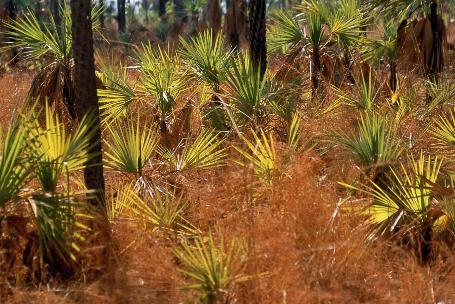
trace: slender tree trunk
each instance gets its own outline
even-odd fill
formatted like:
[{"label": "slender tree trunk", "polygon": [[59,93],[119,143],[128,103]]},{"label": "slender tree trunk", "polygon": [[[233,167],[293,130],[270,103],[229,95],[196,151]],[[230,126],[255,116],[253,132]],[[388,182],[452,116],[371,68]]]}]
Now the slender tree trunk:
[{"label": "slender tree trunk", "polygon": [[168,0],[159,0],[158,7],[158,13],[159,17],[164,17],[164,16],[166,12],[166,2],[167,4]]},{"label": "slender tree trunk", "polygon": [[98,103],[94,59],[93,34],[91,20],[91,0],[71,0],[72,29],[72,46],[75,69],[74,77],[75,101],[76,114],[79,120],[87,113],[92,113],[95,117],[94,126],[97,130],[95,135],[92,138],[91,147],[88,152],[97,155],[90,161],[85,164],[84,176],[87,189],[98,191],[96,199],[91,201],[94,204],[100,203],[104,208],[104,190],[105,188],[103,175],[100,118]]},{"label": "slender tree trunk", "polygon": [[395,60],[392,60],[390,63],[390,77],[389,82],[390,90],[394,93],[396,92],[397,86],[397,65]]},{"label": "slender tree trunk", "polygon": [[142,7],[144,11],[145,16],[145,20],[146,24],[149,24],[149,4],[148,0],[142,0]]},{"label": "slender tree trunk", "polygon": [[249,5],[249,31],[250,55],[255,68],[260,69],[261,80],[263,79],[267,66],[267,59],[266,36],[266,0],[250,0]]},{"label": "slender tree trunk", "polygon": [[232,49],[240,49],[240,42],[244,39],[247,32],[246,9],[246,4],[244,0],[226,0],[226,5],[227,9],[225,17],[225,22],[224,29],[228,40],[231,45]]},{"label": "slender tree trunk", "polygon": [[205,27],[210,28],[212,29],[214,34],[218,33],[221,29],[221,21],[222,17],[221,13],[221,9],[220,5],[219,0],[212,0],[207,3],[205,10],[203,21]]},{"label": "slender tree trunk", "polygon": [[185,10],[184,3],[184,1],[182,0],[173,0],[174,6],[174,10],[177,18],[183,20],[181,21],[186,21],[187,17]]},{"label": "slender tree trunk", "polygon": [[[8,1],[6,4],[6,8],[8,12],[9,16],[8,16],[11,20],[15,21],[17,17],[17,8],[15,2],[14,4],[14,0],[8,0]],[[12,51],[13,58],[12,61],[13,64],[16,64],[18,60],[18,52],[16,48],[13,48]],[[10,42],[14,42],[12,38],[10,41]]]},{"label": "slender tree trunk", "polygon": [[118,18],[117,16],[119,30],[121,33],[125,33],[126,31],[126,21],[125,4],[125,0],[117,0]]},{"label": "slender tree trunk", "polygon": [[319,75],[321,66],[320,57],[320,51],[319,46],[314,45],[313,47],[312,54],[312,62],[311,60],[312,68],[311,78],[312,84],[312,94],[314,97],[319,87]]},{"label": "slender tree trunk", "polygon": [[431,61],[429,69],[429,75],[431,80],[437,83],[439,79],[439,75],[442,71],[443,67],[443,60],[442,37],[442,33],[440,27],[438,12],[438,5],[437,0],[432,0],[430,8],[431,12],[430,16],[430,20],[432,31],[433,41]]}]

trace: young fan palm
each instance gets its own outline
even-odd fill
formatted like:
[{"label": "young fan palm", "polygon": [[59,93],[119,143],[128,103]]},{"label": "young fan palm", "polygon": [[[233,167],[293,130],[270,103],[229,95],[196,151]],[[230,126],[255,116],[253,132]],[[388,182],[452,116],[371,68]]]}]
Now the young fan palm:
[{"label": "young fan palm", "polygon": [[365,212],[368,216],[367,223],[374,227],[372,238],[384,234],[394,236],[415,246],[417,254],[423,263],[428,262],[431,256],[431,244],[433,237],[433,230],[439,219],[445,215],[453,206],[444,207],[434,198],[439,197],[437,184],[440,174],[442,160],[437,157],[425,157],[422,153],[416,161],[411,155],[408,159],[408,166],[401,164],[401,170],[391,169],[391,174],[387,176],[384,185],[379,185],[373,181],[371,186],[353,187],[371,196],[372,202]]},{"label": "young fan palm", "polygon": [[[60,26],[52,16],[48,23],[40,22],[38,17],[34,12],[30,11],[21,18],[6,23],[4,33],[11,41],[2,48],[14,48],[21,51],[25,60],[30,60],[45,59],[48,63],[35,77],[29,92],[29,97],[33,102],[39,97],[43,102],[47,97],[53,106],[63,102],[57,107],[64,117],[76,118],[76,111],[74,103],[74,87],[73,80],[74,62],[72,59],[72,25],[71,14],[68,6],[64,3],[60,8],[60,14],[62,18]],[[98,6],[94,6],[89,13],[91,17],[94,32],[99,30],[99,22],[98,18],[104,8]]]},{"label": "young fan palm", "polygon": [[397,134],[396,130],[391,122],[376,113],[367,113],[361,116],[358,125],[358,131],[348,136],[339,132],[335,134],[334,141],[350,151],[354,157],[354,159],[366,169],[367,174],[374,178],[377,183],[384,178],[385,168],[392,165],[400,156],[404,149],[401,141]]},{"label": "young fan palm", "polygon": [[197,81],[207,86],[214,92],[207,108],[207,115],[211,120],[214,127],[219,130],[225,129],[226,121],[223,108],[219,98],[221,82],[225,79],[229,66],[232,53],[225,50],[222,33],[218,32],[216,35],[210,30],[206,30],[188,41],[181,37],[180,41],[182,45],[182,49],[180,53],[183,59],[189,66],[191,73]]},{"label": "young fan palm", "polygon": [[321,56],[329,51],[329,47],[336,46],[339,53],[343,53],[348,60],[352,48],[360,44],[364,31],[364,26],[368,19],[364,17],[363,10],[358,0],[345,0],[333,2],[310,0],[305,0],[302,5],[297,6],[298,13],[277,13],[273,18],[274,23],[270,28],[270,37],[271,45],[273,50],[287,49],[289,53],[294,56],[300,52],[307,52],[307,48],[311,56],[311,76],[313,92],[317,90],[319,86],[319,75],[322,71],[321,60]]},{"label": "young fan palm", "polygon": [[444,25],[440,16],[438,6],[445,1],[435,0],[387,0],[385,1],[379,0],[372,1],[372,5],[382,12],[380,13],[390,18],[398,16],[401,23],[400,27],[409,25],[407,21],[415,14],[424,14],[429,20],[431,28],[431,46],[429,49],[429,60],[425,60],[424,65],[424,70],[427,76],[429,76],[431,81],[438,82],[439,80],[439,75],[442,71],[444,64],[443,48],[444,32]]}]

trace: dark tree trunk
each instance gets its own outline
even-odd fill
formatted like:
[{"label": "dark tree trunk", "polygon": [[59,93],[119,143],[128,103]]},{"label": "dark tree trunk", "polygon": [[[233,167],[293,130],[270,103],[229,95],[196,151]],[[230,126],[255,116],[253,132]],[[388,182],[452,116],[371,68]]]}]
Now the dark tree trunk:
[{"label": "dark tree trunk", "polygon": [[158,13],[159,17],[163,17],[165,15],[166,11],[166,2],[167,4],[168,0],[159,0],[158,7]]},{"label": "dark tree trunk", "polygon": [[100,117],[98,103],[94,59],[93,36],[91,20],[91,0],[71,0],[72,29],[72,34],[73,38],[72,45],[73,55],[75,67],[74,80],[75,102],[76,114],[79,120],[87,113],[92,113],[94,116],[94,126],[97,130],[96,134],[92,137],[91,147],[88,152],[97,155],[91,161],[85,164],[84,177],[87,189],[98,191],[96,199],[91,201],[94,204],[100,204],[104,207],[104,183],[101,148],[101,140]]},{"label": "dark tree trunk", "polygon": [[429,69],[429,75],[432,81],[437,83],[439,79],[439,75],[442,71],[443,67],[443,60],[442,37],[442,32],[440,26],[438,12],[438,7],[437,0],[433,0],[430,9],[431,9],[430,20],[432,31],[433,41],[431,61]]},{"label": "dark tree trunk", "polygon": [[313,47],[312,54],[312,71],[311,75],[312,87],[312,95],[314,96],[317,91],[319,87],[319,74],[321,69],[320,54],[319,46],[314,45]]},{"label": "dark tree trunk", "polygon": [[240,49],[240,43],[243,38],[244,40],[247,31],[246,12],[246,4],[244,0],[226,0],[226,5],[227,9],[225,19],[225,32],[228,40],[231,45],[232,49]]},{"label": "dark tree trunk", "polygon": [[263,79],[267,66],[267,59],[266,36],[266,0],[250,0],[249,5],[249,31],[250,55],[253,63],[256,69],[260,69],[261,80]]},{"label": "dark tree trunk", "polygon": [[220,31],[221,29],[221,20],[222,18],[221,9],[220,5],[219,0],[211,0],[206,6],[205,10],[204,19],[205,26],[212,29],[214,34]]},{"label": "dark tree trunk", "polygon": [[148,0],[142,0],[142,7],[144,10],[145,16],[145,20],[146,24],[149,24],[149,4]]},{"label": "dark tree trunk", "polygon": [[389,82],[390,90],[393,92],[391,93],[395,93],[397,89],[397,65],[395,60],[392,60],[390,63],[390,77]]},{"label": "dark tree trunk", "polygon": [[[15,2],[14,4],[14,0],[8,0],[8,1],[6,4],[6,8],[8,15],[9,18],[14,21],[17,19],[17,8]],[[13,48],[12,51],[13,58],[12,61],[13,64],[16,64],[18,60],[18,52],[16,48]],[[10,42],[14,42],[12,40],[11,38]]]},{"label": "dark tree trunk", "polygon": [[118,18],[118,24],[119,30],[121,33],[125,33],[126,31],[126,25],[125,4],[125,0],[117,0],[118,15],[117,20]]},{"label": "dark tree trunk", "polygon": [[186,22],[187,16],[185,11],[184,2],[183,0],[173,0],[174,6],[174,10],[177,18],[182,20]]}]

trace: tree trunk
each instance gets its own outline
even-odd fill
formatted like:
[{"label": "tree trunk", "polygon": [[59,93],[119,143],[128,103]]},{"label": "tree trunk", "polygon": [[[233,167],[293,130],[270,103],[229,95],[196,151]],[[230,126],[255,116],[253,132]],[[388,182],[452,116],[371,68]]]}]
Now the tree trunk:
[{"label": "tree trunk", "polygon": [[392,60],[390,63],[390,76],[389,83],[390,89],[393,94],[396,93],[397,87],[397,65],[395,60]]},{"label": "tree trunk", "polygon": [[203,18],[204,27],[212,29],[214,34],[218,33],[221,29],[221,20],[222,18],[221,9],[220,5],[219,0],[212,0],[207,3],[205,10]]},{"label": "tree trunk", "polygon": [[432,0],[430,8],[431,9],[430,20],[432,30],[433,42],[432,50],[431,61],[429,69],[429,75],[431,80],[437,83],[439,79],[439,75],[442,71],[443,67],[443,60],[442,37],[442,32],[440,26],[438,12],[438,5],[437,0]]},{"label": "tree trunk", "polygon": [[166,13],[166,2],[167,4],[168,0],[159,0],[158,7],[158,13],[159,17],[164,17],[164,16]]},{"label": "tree trunk", "polygon": [[[17,17],[17,8],[15,2],[14,4],[14,0],[8,0],[8,2],[6,4],[6,8],[8,15],[8,16],[11,20],[15,21]],[[16,48],[13,48],[12,51],[13,58],[12,61],[13,64],[16,64],[18,60],[18,52]],[[12,37],[10,40],[10,42],[14,42]]]},{"label": "tree trunk", "polygon": [[319,46],[314,45],[313,47],[312,54],[312,62],[311,60],[312,68],[311,78],[312,84],[312,95],[314,96],[316,93],[319,87],[319,75],[321,67],[320,58],[320,53]]},{"label": "tree trunk", "polygon": [[125,0],[117,0],[118,18],[118,24],[119,30],[121,33],[125,33],[126,31],[126,24],[125,5]]},{"label": "tree trunk", "polygon": [[249,5],[249,32],[250,54],[253,64],[256,69],[260,69],[260,75],[261,81],[265,74],[267,66],[267,59],[266,36],[266,0],[250,0]]},{"label": "tree trunk", "polygon": [[183,21],[187,21],[187,16],[185,11],[184,2],[183,0],[173,0],[174,6],[175,16],[176,14],[177,19],[179,19]]},{"label": "tree trunk", "polygon": [[232,49],[240,49],[241,41],[246,39],[247,26],[246,17],[246,4],[244,0],[226,0],[226,5],[227,9],[226,13],[225,18],[224,30],[226,34],[228,42],[231,44]]},{"label": "tree trunk", "polygon": [[97,190],[96,199],[91,200],[91,203],[104,207],[104,179],[103,175],[100,118],[98,103],[94,59],[93,36],[91,20],[91,0],[71,0],[72,30],[72,46],[75,69],[74,77],[75,101],[76,115],[80,121],[85,114],[90,113],[94,115],[94,127],[98,130],[91,140],[91,147],[88,152],[97,155],[90,161],[85,164],[84,175],[85,183],[88,190]]}]

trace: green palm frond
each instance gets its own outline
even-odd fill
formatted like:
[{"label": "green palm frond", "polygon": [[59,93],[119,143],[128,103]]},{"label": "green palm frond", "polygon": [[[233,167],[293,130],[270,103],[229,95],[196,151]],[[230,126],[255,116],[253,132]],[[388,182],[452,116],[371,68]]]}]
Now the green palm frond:
[{"label": "green palm frond", "polygon": [[238,147],[233,147],[248,161],[247,163],[241,162],[236,162],[242,166],[248,166],[252,165],[255,173],[258,177],[258,178],[267,183],[271,183],[274,176],[278,169],[278,163],[274,140],[272,134],[266,135],[264,131],[261,128],[259,136],[254,130],[250,130],[253,137],[253,141],[242,135],[242,139],[248,148],[248,152]]},{"label": "green palm frond", "polygon": [[433,125],[430,130],[430,134],[432,134],[436,141],[434,147],[441,152],[449,157],[455,157],[455,109],[453,109],[448,116],[441,116],[433,121]]},{"label": "green palm frond", "polygon": [[374,109],[376,105],[376,101],[378,96],[380,92],[380,88],[375,90],[375,84],[373,78],[373,73],[371,69],[370,69],[366,77],[362,71],[361,74],[360,81],[355,85],[358,92],[358,96],[353,97],[348,94],[341,89],[333,86],[335,93],[339,99],[347,105],[356,109],[364,111],[370,111]]},{"label": "green palm frond", "polygon": [[194,289],[200,293],[202,301],[209,304],[215,303],[220,300],[222,296],[228,292],[230,286],[234,284],[252,279],[252,276],[242,274],[245,263],[246,253],[245,248],[240,241],[234,239],[227,246],[222,236],[218,246],[216,244],[211,231],[207,237],[200,235],[194,240],[194,244],[181,243],[180,245],[173,248],[174,253],[181,263],[180,271],[185,275],[193,280],[194,284],[188,285],[187,288]]},{"label": "green palm frond", "polygon": [[[39,59],[46,55],[51,55],[53,59],[62,62],[68,60],[71,56],[72,35],[71,34],[71,15],[69,6],[64,3],[61,7],[62,25],[57,25],[51,15],[49,23],[40,22],[38,18],[33,11],[29,10],[21,18],[4,23],[5,30],[2,32],[11,41],[4,47],[9,48],[15,48],[23,51],[25,55],[25,59]],[[99,5],[93,5],[91,15],[93,31],[98,33],[101,27],[99,20],[99,16],[104,13],[104,7]]]},{"label": "green palm frond", "polygon": [[192,236],[198,234],[200,231],[184,218],[184,213],[187,205],[182,201],[182,198],[171,192],[152,186],[147,189],[145,198],[142,198],[136,191],[133,183],[129,183],[119,188],[116,195],[111,202],[111,220],[122,214],[132,216],[152,228],[152,231],[163,230],[182,236]]},{"label": "green palm frond", "polygon": [[[24,157],[24,152],[26,148],[27,136],[26,130],[20,123],[16,123],[8,129],[6,135],[0,137],[1,141],[0,176],[0,208],[18,195],[22,188],[31,176],[31,165],[29,160]],[[0,134],[3,135],[3,133],[0,129]]]},{"label": "green palm frond", "polygon": [[106,165],[110,168],[124,172],[136,174],[138,176],[142,176],[142,170],[152,157],[158,142],[158,137],[156,129],[145,124],[141,127],[139,117],[135,122],[132,118],[128,124],[117,123],[112,126],[108,125],[107,128],[110,134],[111,140],[105,140],[104,142],[107,149],[106,153]]},{"label": "green palm frond", "polygon": [[[35,216],[35,223],[37,230],[39,239],[40,261],[41,268],[43,268],[45,263],[50,263],[63,262],[64,266],[72,268],[77,262],[77,255],[80,251],[80,245],[85,239],[84,235],[91,229],[84,223],[88,219],[92,218],[85,202],[78,199],[79,194],[75,193],[64,194],[52,193],[38,194],[32,196],[29,201]],[[91,193],[81,193],[84,196]]]},{"label": "green palm frond", "polygon": [[180,61],[178,57],[172,54],[170,50],[166,50],[159,47],[155,50],[150,44],[142,46],[141,50],[137,53],[140,63],[140,69],[142,73],[141,83],[142,89],[155,98],[155,105],[160,114],[160,117],[163,121],[172,113],[177,97],[182,94],[185,89],[187,78],[186,74],[182,71]]},{"label": "green palm frond", "polygon": [[297,114],[299,113],[294,113],[292,120],[289,127],[288,138],[288,144],[293,150],[297,149],[300,143],[302,134],[300,129],[301,127],[301,117]]},{"label": "green palm frond", "polygon": [[97,72],[97,77],[103,82],[104,88],[98,90],[97,92],[99,100],[101,114],[103,118],[101,122],[106,123],[111,122],[121,117],[125,117],[128,113],[131,104],[140,98],[142,94],[136,90],[137,89],[128,82],[128,67],[121,64],[121,65],[117,67],[106,64],[102,66],[101,72]]},{"label": "green palm frond", "polygon": [[236,60],[233,60],[232,67],[232,71],[229,71],[227,75],[227,95],[237,113],[242,120],[248,120],[255,124],[260,124],[264,118],[266,101],[267,77],[264,77],[261,81],[260,71],[254,68],[252,62],[246,54],[240,54]]},{"label": "green palm frond", "polygon": [[350,151],[353,155],[356,161],[363,165],[368,167],[376,165],[384,165],[396,161],[404,150],[402,143],[396,132],[395,128],[386,118],[374,113],[366,113],[360,117],[358,124],[358,129],[357,133],[353,133],[349,136],[338,132],[335,135],[334,141]]},{"label": "green palm frond", "polygon": [[183,60],[187,62],[193,75],[199,80],[204,82],[213,88],[217,88],[225,76],[226,71],[230,63],[231,53],[224,50],[223,36],[221,32],[216,34],[211,31],[213,30],[206,30],[188,41],[182,37],[180,37],[180,42],[182,46],[180,53]]},{"label": "green palm frond", "polygon": [[384,59],[388,62],[395,59],[396,55],[396,47],[397,31],[395,22],[392,19],[383,25],[383,37],[378,40],[366,40],[365,45],[362,51],[364,60],[373,63],[378,63],[382,60],[380,59]]},{"label": "green palm frond", "polygon": [[36,163],[35,173],[40,181],[42,187],[45,192],[54,192],[56,188],[59,179],[65,171],[72,172],[83,168],[88,160],[96,156],[88,153],[91,146],[91,138],[95,135],[96,129],[93,125],[93,115],[86,115],[81,121],[77,128],[69,135],[66,129],[57,116],[53,112],[49,105],[46,102],[45,109],[45,127],[41,126],[38,116],[32,112],[26,120],[29,144],[28,153],[35,159]]},{"label": "green palm frond", "polygon": [[411,155],[408,160],[409,170],[403,163],[401,166],[401,171],[391,170],[391,174],[388,178],[385,186],[380,186],[371,181],[372,186],[350,187],[365,193],[372,197],[372,204],[367,208],[366,212],[369,217],[367,222],[375,228],[374,235],[398,231],[404,224],[419,225],[424,223],[427,219],[428,213],[433,195],[432,190],[434,185],[437,181],[442,163],[442,161],[437,157],[428,156],[427,159],[422,153],[417,161]]},{"label": "green palm frond", "polygon": [[221,147],[223,140],[219,140],[219,134],[210,130],[203,130],[191,145],[187,142],[186,142],[183,149],[180,153],[173,152],[164,147],[160,146],[157,150],[158,153],[171,164],[177,172],[194,169],[205,169],[217,167],[224,165],[224,160],[226,156],[226,149]]},{"label": "green palm frond", "polygon": [[305,34],[300,25],[300,21],[299,15],[296,15],[284,10],[278,10],[271,15],[272,24],[269,28],[268,45],[268,49],[272,52],[282,52],[284,53],[291,49],[303,41],[304,41]]}]

